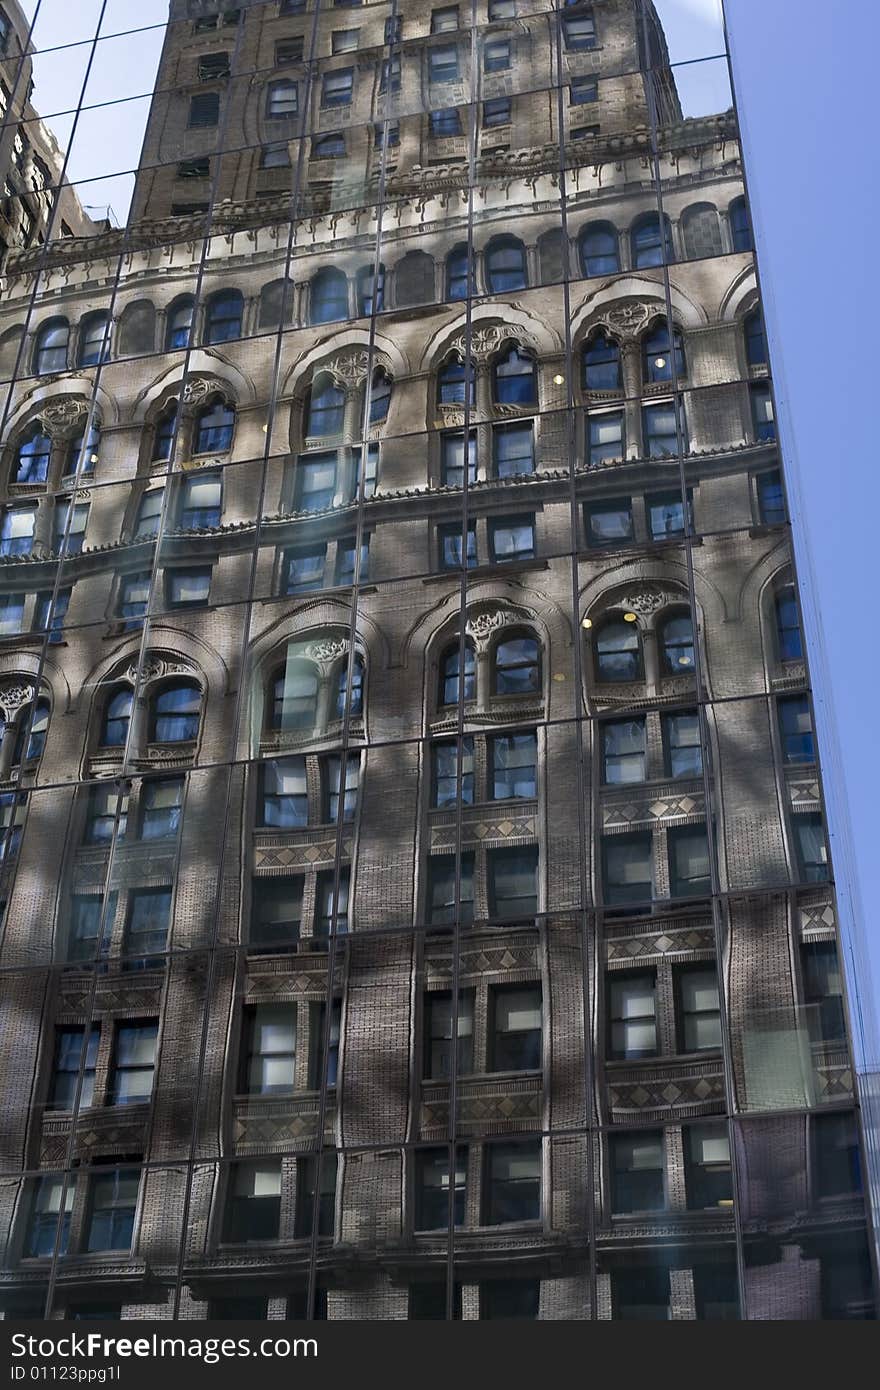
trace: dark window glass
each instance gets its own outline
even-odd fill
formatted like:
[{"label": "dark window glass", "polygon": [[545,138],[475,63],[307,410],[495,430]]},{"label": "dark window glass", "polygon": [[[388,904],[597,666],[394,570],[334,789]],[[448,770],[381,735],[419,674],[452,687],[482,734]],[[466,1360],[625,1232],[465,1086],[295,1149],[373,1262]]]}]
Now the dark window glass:
[{"label": "dark window glass", "polygon": [[566,50],[571,51],[584,51],[596,47],[596,36],[595,23],[592,11],[587,11],[578,16],[563,19],[563,37]]},{"label": "dark window glass", "polygon": [[495,1072],[539,1070],[542,1065],[542,994],[540,985],[528,986],[497,986],[492,989],[492,1028],[488,1071]]},{"label": "dark window glass", "polygon": [[459,69],[458,50],[453,44],[432,46],[428,50],[428,65],[429,81],[433,83],[445,83],[457,81],[459,76]]},{"label": "dark window glass", "polygon": [[476,522],[468,522],[466,548],[463,558],[463,536],[461,524],[456,523],[440,526],[438,532],[440,547],[440,566],[444,569],[460,568],[464,562],[466,569],[474,568],[478,562],[477,553]]},{"label": "dark window glass", "polygon": [[493,39],[488,37],[484,40],[483,49],[483,72],[490,73],[509,70],[511,63],[511,48],[510,41],[506,39]]},{"label": "dark window glass", "polygon": [[47,479],[51,449],[51,438],[43,433],[41,426],[38,422],[31,427],[18,447],[16,458],[16,471],[13,479],[16,484],[31,485],[45,483]]},{"label": "dark window glass", "polygon": [[437,808],[456,804],[460,794],[463,804],[472,804],[474,799],[474,760],[473,737],[463,737],[461,741],[461,767],[459,779],[459,742],[456,738],[435,743],[432,750],[433,758],[432,805]]},{"label": "dark window glass", "polygon": [[611,621],[601,628],[596,638],[596,656],[597,676],[600,682],[636,681],[642,679],[642,663],[639,631],[636,622]]},{"label": "dark window glass", "polygon": [[69,334],[69,324],[65,319],[51,321],[41,326],[37,333],[34,356],[34,370],[37,375],[66,371],[67,365]]},{"label": "dark window glass", "polygon": [[[433,926],[453,924],[456,920],[455,895],[456,855],[440,855],[430,857],[428,864],[428,894],[427,911],[428,923]],[[473,879],[474,853],[465,852],[460,855],[460,886],[458,919],[462,926],[469,926],[473,920]]]},{"label": "dark window glass", "polygon": [[111,1078],[110,1103],[115,1105],[144,1103],[150,1100],[153,1088],[158,1027],[156,1019],[117,1025],[113,1069]]},{"label": "dark window glass", "polygon": [[[93,1103],[95,1071],[101,1028],[94,1026],[89,1030],[87,1043],[85,1028],[79,1025],[56,1028],[54,1062],[47,1108],[51,1110],[72,1111],[77,1103],[80,1110],[90,1108]],[[79,1085],[79,1097],[77,1102],[77,1089]]]},{"label": "dark window glass", "polygon": [[695,655],[693,625],[689,614],[680,614],[667,619],[660,631],[660,642],[663,670],[669,674],[679,675],[692,673],[695,669]]},{"label": "dark window glass", "polygon": [[[448,1227],[450,1218],[450,1157],[448,1145],[419,1151],[415,1153],[415,1230],[443,1230]],[[452,1218],[455,1228],[464,1225],[467,1164],[467,1148],[459,1145],[455,1152],[455,1170],[453,1176]]]},{"label": "dark window glass", "polygon": [[494,295],[528,287],[525,248],[521,242],[512,237],[497,237],[489,243],[485,253],[485,269],[488,291]]},{"label": "dark window glass", "polygon": [[297,1158],[297,1206],[295,1216],[295,1238],[309,1238],[313,1234],[317,1206],[317,1235],[322,1236],[332,1236],[335,1228],[335,1205],[337,1174],[337,1156],[334,1150],[325,1150],[319,1157]]},{"label": "dark window glass", "polygon": [[290,594],[320,589],[324,586],[324,573],[326,558],[326,542],[313,548],[285,552],[282,570],[282,592]]},{"label": "dark window glass", "polygon": [[704,895],[711,891],[709,848],[705,825],[671,827],[667,833],[670,861],[670,892],[673,897]]},{"label": "dark window glass", "polygon": [[643,379],[646,384],[669,382],[686,374],[686,364],[682,336],[676,328],[673,334],[673,341],[671,345],[667,322],[659,319],[645,336],[642,343],[643,357]]},{"label": "dark window glass", "polygon": [[353,68],[345,68],[335,70],[325,73],[322,80],[321,105],[324,108],[341,106],[350,104],[352,100],[353,82]]},{"label": "dark window glass", "polygon": [[583,385],[585,390],[596,391],[620,391],[622,387],[620,353],[618,344],[601,331],[592,336],[583,353]]},{"label": "dark window glass", "polygon": [[298,112],[298,87],[296,81],[289,79],[283,79],[278,81],[270,82],[267,88],[266,101],[266,119],[286,119],[296,116]]},{"label": "dark window glass", "polygon": [[127,962],[126,969],[160,968],[164,963],[162,955],[166,948],[170,918],[172,892],[170,888],[136,889],[130,894],[125,944],[126,955],[133,958]]},{"label": "dark window glass", "polygon": [[75,1192],[75,1176],[71,1174],[51,1173],[36,1180],[33,1185],[33,1195],[24,1245],[24,1254],[29,1257],[52,1257],[57,1247],[58,1253],[62,1255],[66,1253],[68,1246],[71,1217]]},{"label": "dark window glass", "polygon": [[605,223],[587,225],[581,232],[579,240],[581,263],[584,275],[589,276],[617,274],[620,268],[618,235],[615,227]]},{"label": "dark window glass", "polygon": [[292,1092],[295,1084],[295,1063],[297,1043],[297,1005],[292,1003],[266,1003],[246,1006],[243,1011],[241,1068],[239,1080],[239,1092],[252,1095],[266,1095]]},{"label": "dark window glass", "polygon": [[778,525],[787,521],[787,514],[781,473],[778,469],[759,475],[756,481],[759,519],[764,525]]},{"label": "dark window glass", "polygon": [[858,1130],[854,1113],[846,1111],[811,1116],[810,1122],[813,1128],[815,1175],[814,1194],[819,1199],[859,1196],[862,1192],[862,1174]]},{"label": "dark window glass", "polygon": [[625,1214],[661,1210],[665,1208],[663,1140],[662,1131],[639,1131],[632,1134],[612,1135],[609,1140],[612,1172],[612,1209],[615,1214]]},{"label": "dark window glass", "polygon": [[776,440],[776,425],[770,383],[766,381],[755,381],[749,386],[754,434],[755,442],[771,442]]},{"label": "dark window glass", "polygon": [[599,414],[590,414],[587,419],[589,462],[593,467],[608,463],[622,461],[625,450],[624,425],[624,415],[622,411],[606,412]]},{"label": "dark window glass", "polygon": [[495,919],[514,919],[534,916],[537,911],[538,891],[537,883],[538,855],[537,845],[489,850],[487,864],[490,913]]},{"label": "dark window glass", "polygon": [[494,649],[493,664],[493,693],[500,695],[540,693],[541,688],[541,664],[539,644],[535,638],[528,636],[519,636],[500,641]]},{"label": "dark window glass", "polygon": [[441,483],[445,486],[460,487],[464,486],[465,452],[467,456],[467,480],[470,485],[476,482],[477,462],[477,435],[475,430],[470,430],[467,437],[467,450],[465,451],[465,436],[464,431],[451,431],[443,432],[440,437],[441,453]]},{"label": "dark window glass", "polygon": [[347,933],[349,929],[349,908],[350,868],[344,867],[339,870],[337,893],[334,872],[330,870],[319,872],[316,888],[316,936],[325,940],[332,934],[339,936]]},{"label": "dark window glass", "polygon": [[205,343],[215,344],[241,338],[243,307],[243,295],[237,290],[226,290],[211,296],[208,302],[205,325]]},{"label": "dark window glass", "polygon": [[308,826],[309,817],[306,766],[304,755],[267,760],[261,767],[261,822],[263,826],[281,829],[289,829]]},{"label": "dark window glass", "polygon": [[[446,1320],[447,1290],[446,1283],[442,1281],[428,1281],[413,1284],[410,1289],[408,1315],[410,1320]],[[462,1320],[462,1285],[456,1282],[453,1287],[453,1320]]]},{"label": "dark window glass", "polygon": [[796,695],[780,699],[778,703],[779,724],[783,755],[787,763],[813,763],[816,757],[811,710],[807,695]]},{"label": "dark window glass", "polygon": [[484,1223],[490,1225],[540,1220],[541,1213],[541,1153],[540,1140],[521,1143],[494,1143],[487,1145],[484,1202]]},{"label": "dark window glass", "polygon": [[508,125],[511,120],[511,99],[506,97],[488,99],[483,102],[482,113],[482,124],[484,129],[491,129]]},{"label": "dark window glass", "polygon": [[494,396],[496,404],[529,405],[537,405],[537,380],[534,360],[527,354],[520,352],[516,345],[511,345],[504,354],[495,361],[493,368]]},{"label": "dark window glass", "polygon": [[586,104],[598,101],[598,79],[589,77],[572,77],[570,84],[570,105]]},{"label": "dark window glass", "polygon": [[463,687],[461,695],[465,701],[475,699],[475,655],[473,647],[468,643],[464,643],[464,655],[463,672],[459,644],[455,643],[443,653],[440,662],[439,704],[443,706],[457,704],[460,698],[459,677],[463,675]]},{"label": "dark window glass", "polygon": [[652,838],[649,832],[629,832],[603,838],[604,898],[607,904],[639,904],[650,902],[652,895]]},{"label": "dark window glass", "polygon": [[308,730],[313,729],[317,715],[318,675],[314,666],[307,662],[290,661],[275,677],[271,686],[268,714],[268,727],[273,730]]},{"label": "dark window glass", "polygon": [[608,982],[608,1016],[609,1034],[608,1041],[609,1057],[614,1060],[635,1060],[656,1055],[658,1049],[656,1023],[656,980],[654,972],[633,973],[627,972],[614,972]]},{"label": "dark window glass", "polygon": [[504,736],[496,736],[491,740],[492,790],[492,799],[532,798],[537,795],[537,733],[533,730]]},{"label": "dark window glass", "polygon": [[776,595],[775,606],[778,655],[781,661],[803,660],[804,654],[797,599],[793,586],[787,586]]},{"label": "dark window glass", "polygon": [[669,1272],[665,1267],[647,1266],[640,1268],[631,1267],[614,1271],[612,1275],[612,1297],[613,1317],[618,1320],[667,1320],[671,1318]]},{"label": "dark window glass", "polygon": [[828,881],[830,873],[823,820],[820,812],[794,816],[794,821],[800,876],[804,882],[817,883]]},{"label": "dark window glass", "polygon": [[300,455],[297,462],[295,481],[294,509],[307,512],[316,512],[332,507],[336,492],[337,455],[335,450],[317,452],[311,455]]},{"label": "dark window glass", "polygon": [[235,1162],[229,1167],[229,1184],[223,1232],[224,1241],[232,1243],[258,1242],[277,1239],[280,1231],[281,1201],[281,1159],[261,1159]]},{"label": "dark window glass", "polygon": [[141,839],[147,840],[177,836],[180,828],[184,787],[183,776],[147,781],[142,784],[141,801]]},{"label": "dark window glass", "polygon": [[836,945],[834,941],[805,942],[801,948],[803,984],[808,1026],[811,1038],[815,1042],[842,1042],[846,1037],[846,1029],[842,974]]},{"label": "dark window glass", "polygon": [[446,294],[448,299],[453,300],[466,299],[469,292],[474,293],[473,276],[468,248],[465,244],[456,247],[448,254],[446,264],[446,275],[447,281]]},{"label": "dark window glass", "polygon": [[673,260],[671,236],[668,220],[664,216],[662,226],[660,215],[656,213],[650,213],[640,218],[634,226],[631,233],[631,263],[634,270],[660,266]]},{"label": "dark window glass", "polygon": [[271,951],[276,949],[291,948],[299,939],[302,913],[303,880],[301,876],[259,877],[253,880],[251,918],[249,945],[257,951]]},{"label": "dark window glass", "polygon": [[134,1231],[134,1222],[140,1182],[140,1171],[135,1168],[113,1168],[91,1178],[86,1238],[86,1251],[128,1251],[131,1247]]},{"label": "dark window glass", "polygon": [[688,1125],[684,1130],[685,1152],[685,1177],[688,1209],[722,1208],[732,1208],[733,1196],[730,1151],[726,1124],[721,1123]]},{"label": "dark window glass", "polygon": [[586,505],[585,521],[588,544],[592,546],[605,546],[624,543],[633,539],[633,516],[631,499],[622,499],[608,500]]},{"label": "dark window glass", "polygon": [[35,615],[35,627],[37,631],[48,632],[48,640],[50,644],[58,644],[64,640],[63,630],[72,592],[71,587],[58,590],[54,595],[48,592],[38,593]]},{"label": "dark window glass", "polygon": [[642,783],[646,776],[646,728],[644,718],[609,721],[601,726],[604,778],[606,784]]},{"label": "dark window glass", "polygon": [[80,324],[79,335],[78,366],[96,365],[105,360],[109,354],[110,338],[110,329],[109,320],[106,314],[99,312],[84,317]]},{"label": "dark window glass", "polygon": [[310,316],[312,325],[348,319],[348,282],[343,272],[329,268],[317,273],[311,282],[310,305]]},{"label": "dark window glass", "polygon": [[759,307],[745,318],[744,329],[747,361],[750,366],[761,366],[766,364],[768,360],[765,331],[762,311]]},{"label": "dark window glass", "polygon": [[[453,1024],[452,993],[447,991],[426,993],[425,1003],[424,1079],[445,1080],[451,1075]],[[457,1015],[457,1035],[456,1064],[459,1075],[467,1075],[473,1072],[473,1023],[474,995],[472,990],[461,990],[459,994],[459,1005]]]},{"label": "dark window glass", "polygon": [[483,1281],[479,1286],[480,1320],[534,1320],[538,1318],[540,1299],[540,1280],[519,1278]]},{"label": "dark window glass", "polygon": [[498,478],[507,478],[532,474],[535,470],[534,445],[534,429],[532,420],[495,424],[492,431],[494,476]]},{"label": "dark window glass", "polygon": [[745,198],[737,198],[731,204],[729,210],[730,225],[734,252],[750,252],[754,250],[753,237],[747,204]]},{"label": "dark window glass", "polygon": [[687,1053],[706,1051],[720,1051],[722,1044],[719,987],[717,973],[713,966],[686,966],[679,969],[676,974],[678,1018],[678,1048],[680,1052]]},{"label": "dark window glass", "polygon": [[216,527],[220,524],[222,509],[222,483],[220,474],[204,472],[194,475],[190,475],[185,478],[180,496],[180,507],[178,524],[181,529],[208,529]]},{"label": "dark window glass", "polygon": [[438,374],[438,404],[473,405],[475,401],[475,375],[472,362],[466,372],[464,360],[456,354],[443,366]]},{"label": "dark window glass", "polygon": [[108,698],[102,728],[101,747],[122,747],[126,742],[133,701],[133,692],[128,688],[116,692]]},{"label": "dark window glass", "polygon": [[191,567],[168,570],[166,574],[166,603],[169,608],[177,608],[203,606],[209,602],[212,570],[208,567]]},{"label": "dark window glass", "polygon": [[185,742],[195,740],[198,735],[201,705],[201,689],[193,682],[181,682],[165,688],[156,695],[151,705],[150,740],[157,742]]},{"label": "dark window glass", "polygon": [[115,827],[119,839],[124,838],[127,826],[128,793],[120,792],[115,782],[108,785],[90,787],[89,792],[83,841],[88,844],[106,844],[112,841]]},{"label": "dark window glass", "polygon": [[663,716],[663,728],[667,775],[674,778],[697,777],[702,774],[702,753],[699,717],[696,711],[680,711]]},{"label": "dark window glass", "polygon": [[208,93],[199,93],[190,97],[188,123],[189,127],[213,127],[217,125],[219,118],[220,95],[217,91]]},{"label": "dark window glass", "polygon": [[459,109],[452,107],[429,112],[429,124],[431,137],[442,138],[460,136],[462,132],[461,119]]}]

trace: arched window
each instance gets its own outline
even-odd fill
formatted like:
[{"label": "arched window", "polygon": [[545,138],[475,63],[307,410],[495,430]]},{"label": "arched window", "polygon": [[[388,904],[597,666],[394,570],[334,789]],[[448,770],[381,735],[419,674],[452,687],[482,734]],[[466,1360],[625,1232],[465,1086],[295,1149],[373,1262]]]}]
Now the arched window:
[{"label": "arched window", "polygon": [[194,681],[181,681],[160,689],[153,697],[150,703],[150,727],[149,736],[151,742],[186,742],[195,740],[198,735],[201,704],[201,689]]},{"label": "arched window", "polygon": [[368,317],[374,313],[382,312],[384,308],[385,266],[380,264],[378,272],[374,277],[373,266],[362,267],[357,276],[359,314],[364,317]]},{"label": "arched window", "polygon": [[32,719],[30,709],[25,709],[20,718],[12,760],[13,765],[17,766],[22,762],[40,758],[43,754],[50,718],[50,705],[48,700],[41,698],[35,704]]},{"label": "arched window", "polygon": [[[364,670],[363,660],[359,653],[355,653],[353,664],[351,697],[349,713],[351,717],[359,717],[363,712],[363,692]],[[338,678],[336,698],[336,716],[340,719],[344,718],[348,683],[348,666],[347,661],[342,664]]]},{"label": "arched window", "polygon": [[317,722],[318,676],[316,668],[310,662],[291,660],[276,673],[271,685],[271,702],[267,711],[267,726],[272,731],[312,730]]},{"label": "arched window", "polygon": [[463,243],[453,248],[448,254],[446,262],[446,296],[448,300],[463,300],[474,291],[471,263],[467,244]]},{"label": "arched window", "polygon": [[749,213],[746,201],[743,196],[734,200],[729,206],[729,218],[733,250],[737,252],[750,252],[754,250],[753,236]]},{"label": "arched window", "polygon": [[194,454],[201,454],[227,451],[231,446],[235,421],[235,412],[233,407],[219,397],[200,410],[196,416],[193,447]]},{"label": "arched window", "polygon": [[493,664],[493,694],[525,694],[541,692],[540,646],[537,640],[530,636],[517,636],[500,641],[495,648]]},{"label": "arched window", "polygon": [[561,282],[565,277],[565,261],[564,240],[561,228],[556,227],[541,235],[538,240],[538,255],[541,285],[548,285]]},{"label": "arched window", "polygon": [[177,400],[172,400],[166,406],[156,422],[153,452],[152,457],[153,461],[167,461],[171,458],[177,419]]},{"label": "arched window", "polygon": [[168,310],[166,330],[166,350],[185,349],[189,344],[194,312],[194,300],[190,295],[176,300]]},{"label": "arched window", "polygon": [[794,585],[787,585],[778,591],[775,600],[776,631],[778,655],[781,661],[789,661],[802,660],[804,655],[801,627],[797,600]]},{"label": "arched window", "polygon": [[596,667],[598,680],[602,682],[619,682],[640,680],[642,676],[642,660],[640,636],[636,622],[614,619],[604,626],[596,637]]},{"label": "arched window", "polygon": [[464,360],[457,352],[449,357],[438,373],[438,405],[462,404],[474,405],[475,401],[475,376],[472,362],[466,372]]},{"label": "arched window", "polygon": [[414,250],[407,253],[396,266],[394,274],[395,306],[400,307],[416,306],[431,303],[435,300],[435,269],[433,259],[425,252]]},{"label": "arched window", "polygon": [[34,355],[34,372],[39,375],[65,371],[67,366],[69,335],[69,325],[66,319],[54,319],[42,325],[36,336]]},{"label": "arched window", "polygon": [[243,299],[241,292],[234,290],[224,290],[212,295],[207,304],[204,339],[206,344],[216,344],[240,338],[242,329]]},{"label": "arched window", "polygon": [[709,204],[699,204],[686,209],[681,220],[685,256],[690,259],[699,259],[721,255],[722,249],[720,222],[716,209]]},{"label": "arched window", "polygon": [[43,432],[41,423],[37,421],[30,428],[18,446],[16,457],[16,472],[13,481],[18,484],[38,484],[45,483],[47,479],[51,450],[51,438]]},{"label": "arched window", "polygon": [[327,438],[341,434],[344,426],[345,400],[345,391],[325,372],[316,378],[310,391],[306,416],[306,437],[314,437]]},{"label": "arched window", "polygon": [[460,645],[457,641],[442,653],[439,665],[439,705],[444,706],[458,704],[460,696],[460,675],[464,674],[461,689],[465,701],[474,699],[476,691],[475,680],[475,652],[471,642],[466,642],[464,648],[464,668],[462,674]]},{"label": "arched window", "polygon": [[392,381],[380,366],[374,371],[372,381],[370,396],[369,419],[371,424],[383,423],[387,418],[390,405],[392,389]]},{"label": "arched window", "polygon": [[537,382],[535,364],[531,356],[520,351],[515,344],[511,344],[505,353],[496,359],[493,369],[494,400],[496,404],[537,405]]},{"label": "arched window", "polygon": [[642,342],[643,356],[643,379],[646,384],[665,382],[686,375],[686,363],[681,333],[676,328],[673,333],[673,342],[671,346],[666,319],[658,319],[645,335]]},{"label": "arched window", "polygon": [[120,318],[117,352],[123,356],[132,356],[152,353],[155,349],[156,310],[151,300],[144,299],[129,303],[125,308]]},{"label": "arched window", "polygon": [[584,349],[583,358],[583,389],[589,391],[620,391],[622,387],[620,352],[618,344],[601,330],[592,335]]},{"label": "arched window", "polygon": [[489,292],[495,294],[526,288],[528,283],[525,248],[519,240],[510,236],[502,236],[492,240],[487,247],[485,256],[486,280]]},{"label": "arched window", "polygon": [[669,618],[663,625],[661,632],[661,646],[663,666],[666,673],[679,675],[693,672],[695,668],[695,652],[692,620],[689,614],[681,614]]},{"label": "arched window", "polygon": [[109,317],[104,313],[98,312],[84,316],[80,323],[78,357],[78,365],[82,367],[98,364],[106,360],[109,355],[110,335]]},{"label": "arched window", "polygon": [[631,252],[632,268],[637,269],[656,267],[673,260],[671,237],[668,220],[664,215],[662,227],[660,215],[656,213],[648,213],[636,221],[631,232]]},{"label": "arched window", "polygon": [[123,688],[110,695],[106,704],[100,742],[102,747],[124,747],[127,738],[133,703],[133,691],[128,688]]},{"label": "arched window", "polygon": [[348,284],[345,275],[335,268],[325,268],[317,273],[312,280],[310,291],[310,320],[313,325],[346,320],[348,316]]},{"label": "arched window", "polygon": [[620,268],[619,255],[619,241],[616,229],[609,223],[595,223],[582,228],[579,239],[580,258],[584,276],[594,276],[618,273]]},{"label": "arched window", "polygon": [[261,291],[260,298],[258,324],[260,328],[275,328],[283,324],[287,325],[292,321],[293,305],[293,283],[288,279],[279,279],[264,286]]},{"label": "arched window", "polygon": [[759,306],[745,318],[744,326],[746,353],[749,366],[762,366],[767,364],[768,357],[764,324],[762,312]]},{"label": "arched window", "polygon": [[81,432],[68,444],[64,464],[64,477],[69,477],[79,472],[81,476],[92,474],[98,461],[98,452],[100,445],[100,429],[94,424],[86,431]]}]

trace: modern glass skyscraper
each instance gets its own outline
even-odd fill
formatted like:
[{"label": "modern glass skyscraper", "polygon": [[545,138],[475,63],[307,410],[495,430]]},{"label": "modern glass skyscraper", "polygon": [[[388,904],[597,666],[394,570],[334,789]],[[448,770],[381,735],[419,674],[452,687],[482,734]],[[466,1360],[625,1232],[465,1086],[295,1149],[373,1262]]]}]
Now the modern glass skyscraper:
[{"label": "modern glass skyscraper", "polygon": [[[836,912],[770,372],[726,56],[668,49],[660,0],[476,0],[462,5],[275,0],[224,8],[204,0],[173,0],[136,170],[92,170],[131,177],[126,225],[60,223],[62,198],[48,199],[44,230],[9,240],[0,313],[0,813],[3,1057],[0,1301],[7,1317],[438,1319],[873,1318],[872,1242]],[[115,64],[113,4],[85,18],[68,148],[127,116],[89,85]],[[22,70],[53,43],[5,0],[4,94]],[[17,136],[37,118],[6,98]]]}]

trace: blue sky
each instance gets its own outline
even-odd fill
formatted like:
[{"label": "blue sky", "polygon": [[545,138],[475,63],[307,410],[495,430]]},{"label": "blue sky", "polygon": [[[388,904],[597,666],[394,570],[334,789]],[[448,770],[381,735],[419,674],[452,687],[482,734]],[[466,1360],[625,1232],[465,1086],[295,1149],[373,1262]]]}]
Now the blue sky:
[{"label": "blue sky", "polygon": [[[793,474],[798,566],[809,596],[807,619],[838,878],[846,868],[849,826],[863,905],[861,916],[875,982],[880,988],[880,937],[874,928],[872,906],[880,891],[880,857],[874,842],[880,755],[864,714],[880,681],[870,602],[875,519],[880,519],[880,486],[867,410],[877,385],[868,376],[877,355],[867,339],[873,323],[869,271],[877,206],[876,172],[868,155],[867,125],[873,116],[880,15],[875,0],[842,0],[834,7],[810,0],[726,0],[783,437],[789,473]],[[106,0],[99,47],[83,97],[84,105],[129,98],[111,110],[83,111],[74,134],[68,172],[98,216],[110,203],[119,221],[124,220],[160,50],[167,0]],[[34,30],[36,105],[63,142],[68,141],[82,89],[102,0],[41,0]],[[654,0],[665,28],[686,114],[701,114],[730,104],[724,45],[720,0]],[[33,15],[36,0],[26,0],[22,8]]]}]

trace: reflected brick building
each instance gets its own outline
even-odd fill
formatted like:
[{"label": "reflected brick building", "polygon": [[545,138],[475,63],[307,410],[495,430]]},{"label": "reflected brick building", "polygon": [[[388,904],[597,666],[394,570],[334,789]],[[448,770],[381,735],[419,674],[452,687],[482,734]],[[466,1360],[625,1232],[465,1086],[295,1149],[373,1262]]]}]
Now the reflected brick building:
[{"label": "reflected brick building", "polygon": [[647,0],[598,0],[557,10],[515,0],[466,7],[287,3],[173,5],[128,227],[6,254],[0,349],[4,394],[0,539],[0,759],[4,909],[0,976],[7,1030],[1,1175],[5,1316],[647,1319],[872,1317],[874,1308],[860,1136],[807,673],[735,116],[684,111],[657,9]]}]

